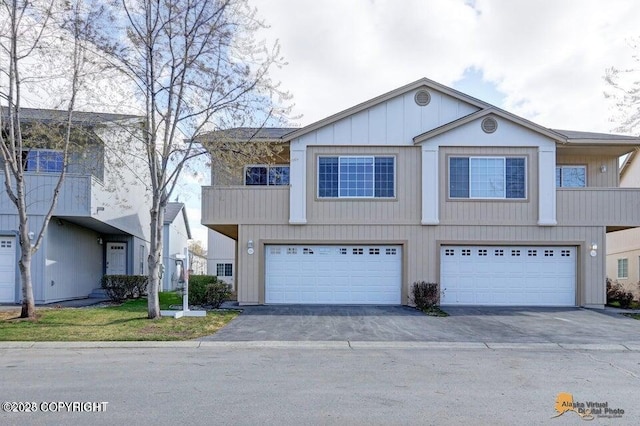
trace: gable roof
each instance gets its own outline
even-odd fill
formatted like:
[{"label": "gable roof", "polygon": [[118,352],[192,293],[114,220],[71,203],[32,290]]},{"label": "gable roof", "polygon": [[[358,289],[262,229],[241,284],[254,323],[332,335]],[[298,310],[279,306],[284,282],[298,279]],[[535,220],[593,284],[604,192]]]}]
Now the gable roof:
[{"label": "gable roof", "polygon": [[424,87],[440,92],[467,103],[482,109],[492,108],[492,105],[461,92],[426,78],[422,78],[416,81],[376,97],[311,124],[296,130],[286,135],[289,140],[295,139],[327,125],[331,124],[351,115],[355,114],[408,92]]},{"label": "gable roof", "polygon": [[551,129],[546,128],[530,121],[493,106],[476,112],[460,118],[414,137],[414,144],[419,144],[431,138],[478,119],[488,115],[495,115],[509,121],[520,125],[557,141],[566,142],[567,137]]},{"label": "gable roof", "polygon": [[[31,108],[20,108],[20,113],[21,121],[26,123],[30,122],[51,123],[60,123],[66,121],[68,112],[65,110],[47,109]],[[123,120],[140,119],[144,117],[133,115],[91,112],[73,111],[72,118],[72,123],[80,125],[92,125]],[[5,120],[8,116],[6,107],[1,107],[2,115]]]},{"label": "gable roof", "polygon": [[185,204],[178,202],[168,202],[165,209],[164,224],[172,224],[175,220],[181,211],[183,217],[187,233],[188,239],[191,239],[192,237],[186,211]]}]

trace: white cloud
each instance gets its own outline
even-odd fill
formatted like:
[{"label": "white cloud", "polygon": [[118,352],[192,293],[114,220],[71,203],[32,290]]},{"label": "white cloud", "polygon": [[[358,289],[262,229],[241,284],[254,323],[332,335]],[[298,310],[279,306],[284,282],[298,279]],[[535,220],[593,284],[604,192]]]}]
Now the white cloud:
[{"label": "white cloud", "polygon": [[475,66],[506,95],[503,108],[546,126],[582,130],[610,131],[615,125],[608,121],[613,112],[602,94],[606,87],[603,77],[606,68],[612,66],[623,68],[630,66],[633,53],[628,46],[629,38],[639,34],[636,24],[640,15],[640,3],[634,0],[583,0],[579,1],[561,0],[479,0],[472,2],[462,0],[346,1],[255,0],[254,4],[271,27],[263,36],[281,41],[282,53],[290,64],[273,74],[293,93],[297,113],[305,114],[299,124],[308,124],[422,77],[427,77],[450,86],[462,76],[465,69]]}]

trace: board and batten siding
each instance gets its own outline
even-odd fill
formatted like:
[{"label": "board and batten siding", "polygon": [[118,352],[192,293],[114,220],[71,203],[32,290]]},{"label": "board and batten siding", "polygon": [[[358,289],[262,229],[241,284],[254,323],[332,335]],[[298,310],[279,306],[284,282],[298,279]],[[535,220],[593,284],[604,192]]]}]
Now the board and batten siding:
[{"label": "board and batten siding", "polygon": [[[420,189],[421,184],[420,179],[420,147],[387,147],[359,146],[355,147],[316,146],[308,148],[306,161],[307,179],[306,195],[307,199],[307,224],[420,224],[420,202],[421,198]],[[318,156],[340,156],[342,155],[355,156],[390,156],[395,157],[396,166],[395,171],[395,179],[396,197],[392,199],[360,198],[353,199],[317,198],[318,182]]]},{"label": "board and batten siding", "polygon": [[[603,305],[605,297],[602,283],[605,277],[604,246],[605,231],[603,227],[582,227],[496,226],[462,226],[378,225],[327,225],[290,226],[286,225],[240,225],[239,232],[238,266],[242,266],[237,275],[238,297],[241,304],[255,304],[264,303],[264,244],[404,244],[403,255],[403,305],[408,303],[407,296],[411,283],[418,281],[439,281],[439,244],[470,245],[558,245],[578,247],[578,270],[577,305]],[[588,247],[595,242],[600,248],[596,257],[590,257]],[[247,253],[246,242],[252,240],[256,249],[252,256]]]},{"label": "board and batten siding", "polygon": [[371,107],[313,131],[300,137],[298,141],[306,146],[327,144],[336,145],[413,145],[413,137],[477,111],[479,108],[445,94],[429,89],[431,100],[427,106],[418,106],[414,99],[417,89]]},{"label": "board and batten siding", "polygon": [[[441,147],[439,151],[439,165],[441,179],[439,185],[440,223],[444,225],[454,225],[458,224],[475,225],[536,225],[538,220],[538,148],[508,147]],[[526,190],[527,198],[523,200],[495,200],[455,199],[449,198],[449,158],[458,156],[483,156],[526,157]]]}]

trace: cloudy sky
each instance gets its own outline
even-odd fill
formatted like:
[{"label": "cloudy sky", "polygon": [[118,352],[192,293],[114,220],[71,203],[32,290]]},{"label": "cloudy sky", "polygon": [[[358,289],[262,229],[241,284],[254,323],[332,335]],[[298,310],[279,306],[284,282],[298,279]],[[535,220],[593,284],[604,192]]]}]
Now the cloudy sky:
[{"label": "cloudy sky", "polygon": [[[607,86],[604,80],[605,70],[612,66],[623,69],[640,66],[634,59],[633,38],[640,36],[640,0],[305,0],[251,0],[270,27],[261,36],[271,41],[278,39],[288,65],[272,74],[294,97],[296,115],[303,115],[296,125],[306,125],[422,77],[450,86],[547,127],[566,129],[608,132],[617,126],[610,120],[615,113],[612,102],[604,97]],[[198,224],[200,217],[198,196],[188,200],[191,223]],[[195,238],[206,241],[205,231],[196,229]]]}]

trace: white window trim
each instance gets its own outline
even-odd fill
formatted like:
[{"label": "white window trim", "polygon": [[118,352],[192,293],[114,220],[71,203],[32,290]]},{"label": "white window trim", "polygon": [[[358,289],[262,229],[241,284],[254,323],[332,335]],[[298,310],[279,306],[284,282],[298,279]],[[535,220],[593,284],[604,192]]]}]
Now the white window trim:
[{"label": "white window trim", "polygon": [[[628,258],[620,258],[618,259],[617,260],[617,279],[628,279],[629,271],[629,265]],[[621,276],[620,273],[620,265],[621,261],[626,261],[626,276]]]},{"label": "white window trim", "polygon": [[[584,188],[589,187],[588,186],[588,179],[587,166],[582,164],[557,164],[555,169],[572,168],[580,168],[584,169],[585,173],[584,175],[585,177],[585,183]],[[561,185],[555,187],[557,188],[570,189],[575,189],[582,188],[584,187],[568,187],[562,186],[562,170],[561,173]],[[555,175],[554,177],[554,182],[555,180]]]},{"label": "white window trim", "polygon": [[[498,156],[476,156],[454,155],[450,155],[448,163],[447,184],[448,198],[455,201],[464,200],[490,200],[519,201],[528,200],[528,162],[526,156],[506,156],[502,157]],[[504,159],[504,177],[505,187],[504,189],[505,197],[472,197],[470,188],[471,184],[471,159]],[[451,197],[449,182],[451,178],[450,172],[451,168],[451,164],[450,163],[452,158],[469,158],[469,197]],[[524,198],[506,198],[506,159],[516,159],[524,159],[524,172],[525,176],[524,187]]]},{"label": "white window trim", "polygon": [[[272,165],[264,164],[249,164],[244,166],[243,171],[243,186],[276,186],[285,187],[290,185],[269,185],[269,169],[277,167],[288,167],[290,173],[291,171],[290,164],[270,164]],[[246,174],[248,168],[256,168],[259,167],[263,167],[267,169],[267,185],[247,185],[246,180]]]},{"label": "white window trim", "polygon": [[[321,200],[357,200],[361,199],[374,200],[393,200],[397,198],[397,160],[396,155],[390,154],[391,155],[380,154],[378,155],[321,155],[317,156],[316,165],[316,199]],[[340,178],[340,158],[369,158],[373,159],[373,196],[340,196],[341,183]],[[319,164],[321,158],[338,158],[338,197],[320,197],[319,192],[320,181],[319,176]],[[375,197],[375,158],[393,158],[393,197]]]}]

